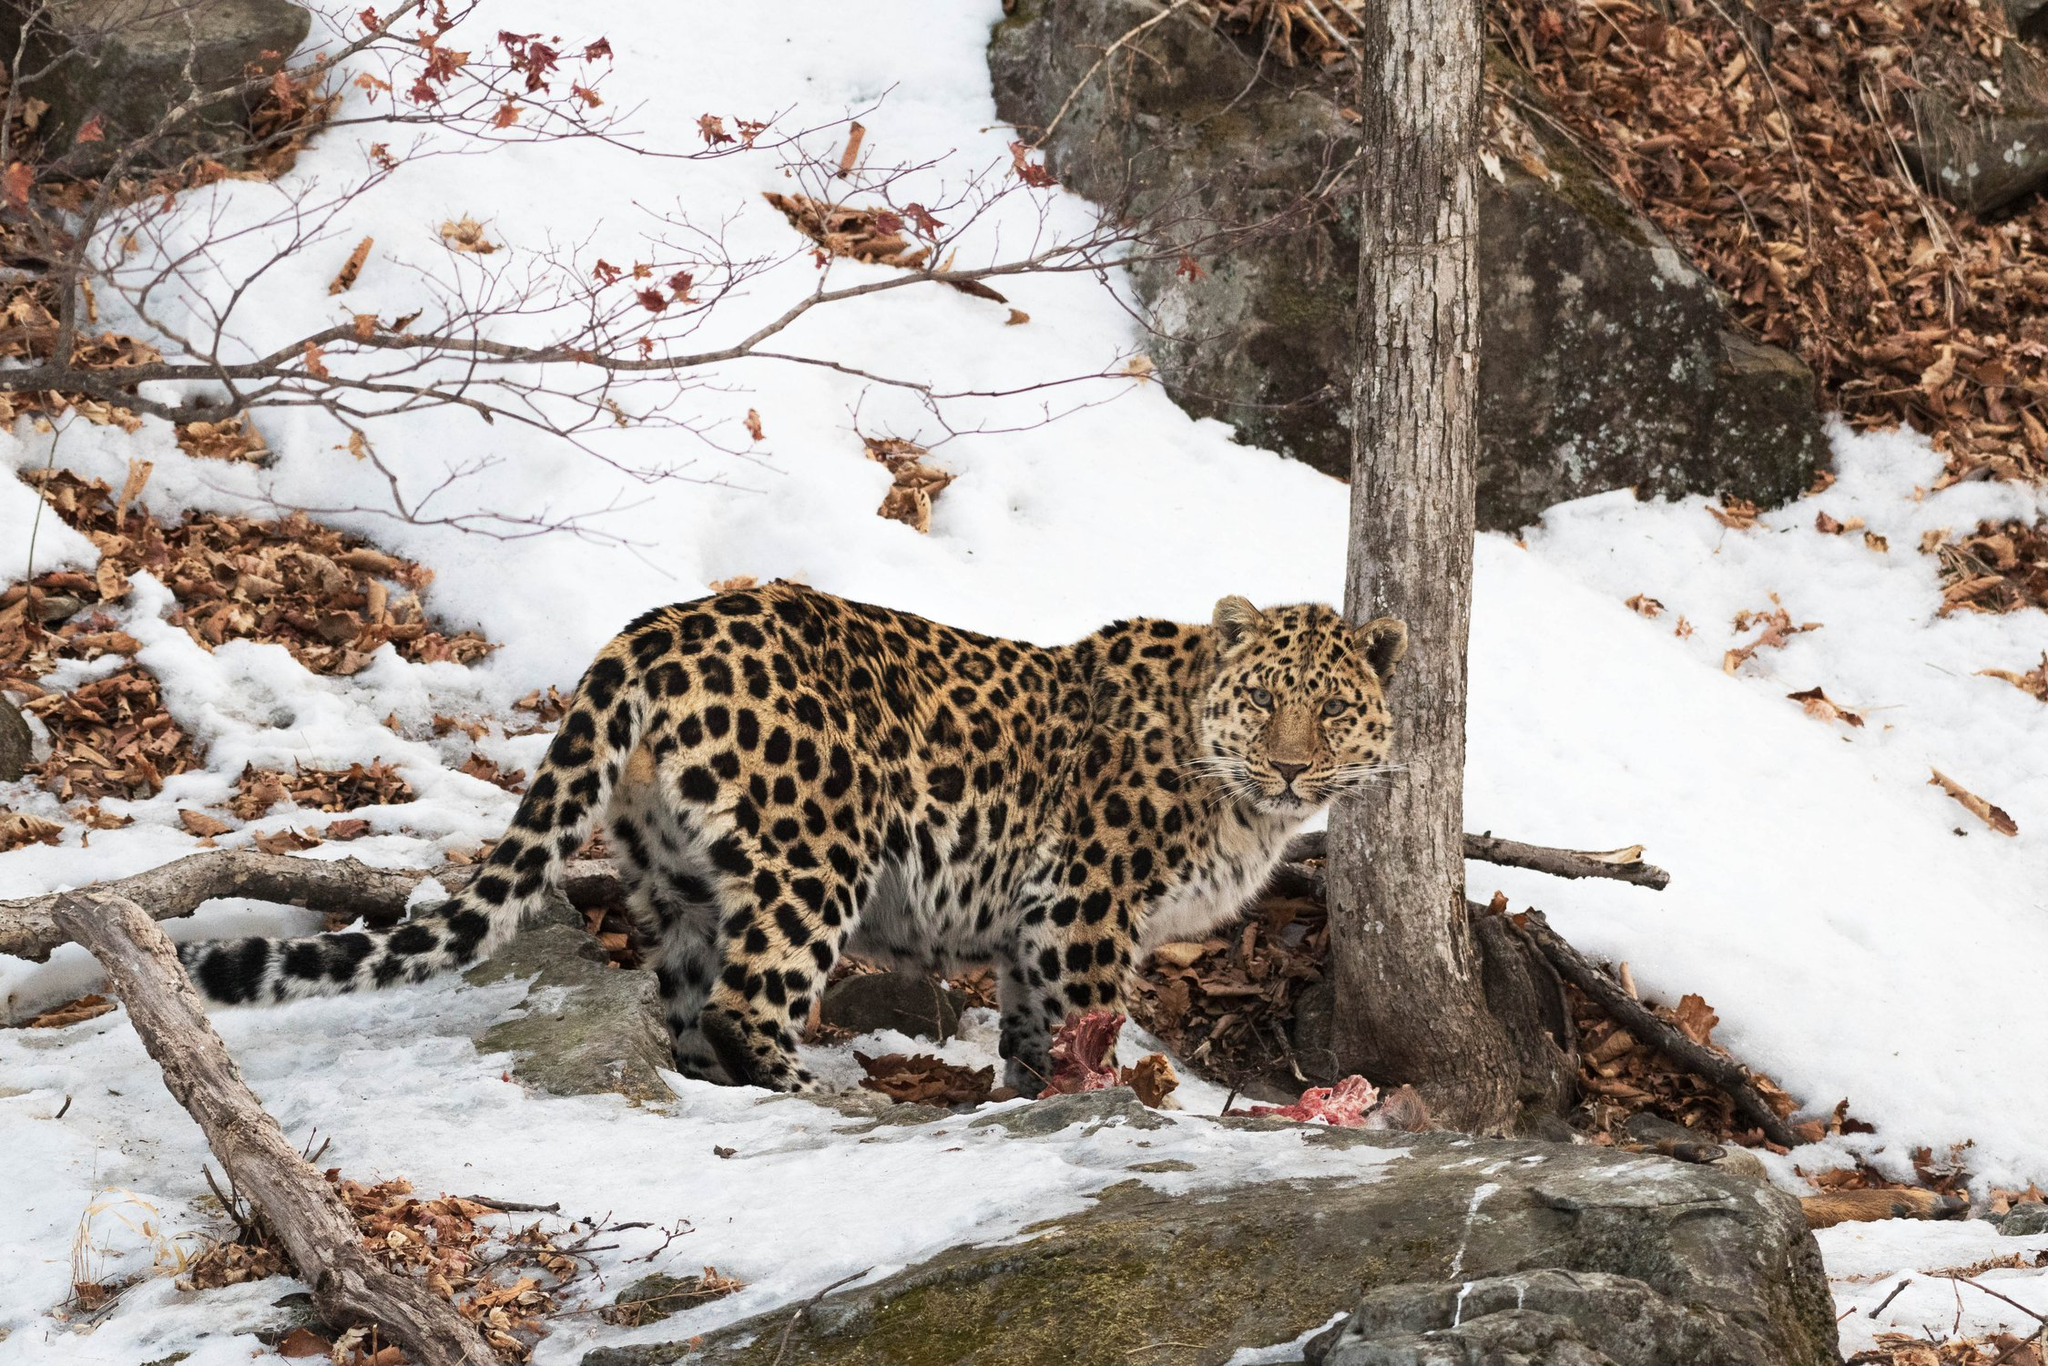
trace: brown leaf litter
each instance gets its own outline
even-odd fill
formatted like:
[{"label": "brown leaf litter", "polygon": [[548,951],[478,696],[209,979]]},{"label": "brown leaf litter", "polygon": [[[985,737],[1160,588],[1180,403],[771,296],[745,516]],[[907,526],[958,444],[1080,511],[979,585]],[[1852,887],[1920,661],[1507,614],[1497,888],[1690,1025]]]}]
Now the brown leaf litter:
[{"label": "brown leaf litter", "polygon": [[1920,548],[1939,557],[1942,594],[1941,616],[1960,610],[1998,614],[2026,608],[2048,609],[2048,524],[2027,525],[2014,520],[1999,526],[1986,521],[1962,541],[1950,541],[1944,533],[1930,533]]},{"label": "brown leaf litter", "polygon": [[28,473],[58,515],[93,541],[103,555],[97,583],[102,601],[126,594],[125,575],[146,570],[165,582],[180,602],[170,619],[209,649],[234,638],[281,644],[313,672],[346,676],[368,666],[371,652],[388,642],[408,661],[473,663],[494,648],[474,631],[446,632],[430,622],[419,595],[432,582],[432,572],[298,513],[273,522],[215,513],[195,513],[169,527],[144,510],[117,502],[107,484],[58,470]]},{"label": "brown leaf litter", "polygon": [[1966,0],[1674,0],[1610,0],[1598,5],[1555,5],[1546,0],[1489,0],[1489,32],[1500,61],[1488,67],[1493,145],[1531,171],[1564,184],[1596,175],[1614,186],[1726,292],[1737,320],[1753,335],[1800,355],[1852,425],[1865,430],[1903,423],[1930,434],[1947,461],[1943,484],[1974,474],[2037,479],[2048,473],[2048,306],[2048,205],[2038,196],[1984,220],[1931,195],[1907,172],[1905,155],[1923,142],[1923,102],[1934,97],[1964,120],[1997,108],[2002,88],[2026,97],[2004,72],[2009,49],[2021,49],[2003,6]]},{"label": "brown leaf litter", "polygon": [[[363,1248],[391,1270],[421,1283],[427,1291],[448,1301],[479,1330],[503,1362],[528,1361],[535,1341],[546,1332],[544,1319],[559,1308],[560,1291],[583,1270],[579,1243],[562,1243],[538,1225],[496,1233],[478,1221],[499,1216],[491,1205],[449,1195],[421,1201],[403,1178],[365,1184],[341,1176],[337,1168],[324,1173],[361,1232]],[[214,1244],[193,1259],[176,1282],[179,1290],[211,1289],[291,1273],[286,1251],[237,1200],[229,1211],[242,1231],[237,1239]],[[339,1362],[404,1362],[404,1355],[382,1356],[398,1350],[376,1344],[369,1329],[355,1328],[318,1350]]]}]

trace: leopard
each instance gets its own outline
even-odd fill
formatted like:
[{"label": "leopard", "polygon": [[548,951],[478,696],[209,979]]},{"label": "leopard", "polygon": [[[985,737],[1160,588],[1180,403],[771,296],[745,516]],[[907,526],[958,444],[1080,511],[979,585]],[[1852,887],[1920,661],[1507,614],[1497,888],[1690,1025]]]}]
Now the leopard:
[{"label": "leopard", "polygon": [[1235,918],[1267,881],[1293,833],[1334,798],[1360,793],[1391,768],[1388,685],[1409,646],[1405,624],[1387,616],[1352,625],[1336,607],[1312,603],[1259,608],[1242,595],[1222,598],[1205,626],[1152,617],[1118,620],[1068,645],[1047,647],[981,634],[780,580],[649,610],[604,646],[583,675],[504,835],[452,896],[389,927],[184,944],[179,955],[203,997],[224,1004],[272,1003],[425,981],[488,957],[556,898],[564,866],[601,822],[620,876],[636,947],[656,978],[676,1072],[689,1079],[799,1093],[829,1091],[798,1055],[814,1003],[844,954],[939,975],[994,965],[1006,1085],[1036,1091],[1050,1074],[1056,1032],[1076,1013],[1125,1010],[1135,972],[1159,943],[1203,938]]}]

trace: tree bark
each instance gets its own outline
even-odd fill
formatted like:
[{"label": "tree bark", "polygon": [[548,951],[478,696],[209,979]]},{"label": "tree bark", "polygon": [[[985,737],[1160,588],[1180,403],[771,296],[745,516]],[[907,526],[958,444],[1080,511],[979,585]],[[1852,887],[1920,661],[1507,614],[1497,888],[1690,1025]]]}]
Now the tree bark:
[{"label": "tree bark", "polygon": [[1479,0],[1392,0],[1363,10],[1359,312],[1347,614],[1354,623],[1389,614],[1407,622],[1412,646],[1391,688],[1393,762],[1405,767],[1368,796],[1340,803],[1331,821],[1332,949],[1336,990],[1335,1047],[1342,1065],[1384,1084],[1412,1083],[1445,1122],[1474,1131],[1501,1131],[1516,1117],[1514,1062],[1504,1030],[1487,1009],[1464,895],[1462,817],[1466,675],[1475,508],[1477,350],[1476,161],[1482,46]]},{"label": "tree bark", "polygon": [[151,917],[132,901],[99,891],[62,894],[53,914],[66,934],[86,946],[102,963],[144,1046],[163,1071],[167,1088],[199,1125],[237,1190],[249,1198],[313,1289],[315,1310],[332,1326],[374,1322],[420,1366],[490,1366],[497,1358],[476,1329],[446,1301],[378,1264],[362,1246],[360,1231],[331,1187],[286,1140],[277,1122],[264,1111],[211,1026],[169,940]]}]

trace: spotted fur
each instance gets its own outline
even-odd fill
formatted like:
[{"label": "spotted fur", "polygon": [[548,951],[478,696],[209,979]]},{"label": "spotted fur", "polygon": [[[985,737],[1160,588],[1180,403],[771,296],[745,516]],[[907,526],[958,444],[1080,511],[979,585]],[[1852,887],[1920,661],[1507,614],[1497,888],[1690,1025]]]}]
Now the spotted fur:
[{"label": "spotted fur", "polygon": [[181,954],[199,988],[219,1002],[282,1000],[421,980],[486,956],[548,898],[562,866],[603,818],[626,885],[637,936],[658,977],[679,1071],[701,1078],[803,1091],[816,1085],[796,1059],[797,1033],[842,951],[939,971],[991,960],[1001,965],[1002,1046],[1012,1085],[1046,1074],[1051,1035],[1071,1011],[1120,1006],[1127,973],[1158,942],[1200,936],[1234,916],[1267,877],[1293,828],[1334,795],[1357,789],[1385,765],[1388,717],[1381,687],[1406,649],[1406,629],[1389,618],[1351,629],[1326,605],[1258,608],[1226,597],[1206,628],[1159,620],[1118,621],[1072,645],[1050,649],[978,635],[787,583],[660,608],[632,623],[594,660],[508,830],[474,880],[443,905],[388,930],[188,945]]}]

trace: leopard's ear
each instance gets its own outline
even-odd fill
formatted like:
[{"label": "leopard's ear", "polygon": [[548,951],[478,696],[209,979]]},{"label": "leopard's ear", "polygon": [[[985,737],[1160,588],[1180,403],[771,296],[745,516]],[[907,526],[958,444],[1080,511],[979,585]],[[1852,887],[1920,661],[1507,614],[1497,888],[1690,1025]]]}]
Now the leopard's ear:
[{"label": "leopard's ear", "polygon": [[1246,598],[1234,594],[1221,599],[1216,605],[1211,622],[1221,644],[1226,648],[1237,643],[1264,626],[1265,620],[1262,613]]},{"label": "leopard's ear", "polygon": [[1404,658],[1408,648],[1408,632],[1404,623],[1395,618],[1384,617],[1372,620],[1356,628],[1353,633],[1354,639],[1367,663],[1383,683],[1390,678],[1397,664]]}]

